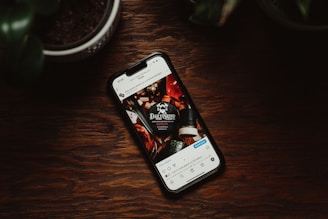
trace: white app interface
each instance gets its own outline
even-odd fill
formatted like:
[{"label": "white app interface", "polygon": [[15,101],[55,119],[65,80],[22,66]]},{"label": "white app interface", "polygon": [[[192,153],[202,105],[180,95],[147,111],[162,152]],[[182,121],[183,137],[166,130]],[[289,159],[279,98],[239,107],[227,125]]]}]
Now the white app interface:
[{"label": "white app interface", "polygon": [[206,137],[191,145],[184,149],[157,163],[156,166],[166,184],[168,188],[174,191],[180,188],[196,179],[209,172],[213,170],[219,166],[220,162],[219,158],[214,150],[207,137]]}]

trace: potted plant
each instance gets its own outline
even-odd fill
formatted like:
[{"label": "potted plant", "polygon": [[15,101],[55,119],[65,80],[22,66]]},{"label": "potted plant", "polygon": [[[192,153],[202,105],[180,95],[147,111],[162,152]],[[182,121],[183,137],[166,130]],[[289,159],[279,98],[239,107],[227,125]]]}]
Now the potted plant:
[{"label": "potted plant", "polygon": [[[328,8],[328,0],[256,0],[261,8],[272,20],[284,26],[294,30],[311,31],[323,31],[328,30],[328,15],[326,11]],[[188,7],[188,17],[191,22],[196,24],[208,26],[222,26],[226,23],[227,19],[242,0],[186,0]]]},{"label": "potted plant", "polygon": [[2,52],[3,65],[6,66],[6,79],[13,82],[24,83],[34,81],[42,70],[43,63],[45,58],[56,61],[74,61],[86,58],[94,54],[104,47],[111,37],[118,23],[120,12],[120,0],[13,0],[0,0],[0,54]]},{"label": "potted plant", "polygon": [[327,12],[328,6],[328,0],[256,0],[265,13],[274,21],[286,27],[294,30],[309,31],[328,31],[328,16]]},{"label": "potted plant", "polygon": [[44,54],[54,60],[67,60],[71,61],[83,59],[92,55],[99,51],[109,40],[112,36],[115,30],[119,20],[121,4],[120,0],[62,0],[62,6],[55,15],[55,19],[51,20],[50,25],[46,27],[46,31],[43,31],[42,37],[45,44]]},{"label": "potted plant", "polygon": [[188,19],[193,23],[198,25],[207,26],[216,26],[220,27],[224,25],[229,17],[241,1],[242,0],[186,0],[187,6]]}]

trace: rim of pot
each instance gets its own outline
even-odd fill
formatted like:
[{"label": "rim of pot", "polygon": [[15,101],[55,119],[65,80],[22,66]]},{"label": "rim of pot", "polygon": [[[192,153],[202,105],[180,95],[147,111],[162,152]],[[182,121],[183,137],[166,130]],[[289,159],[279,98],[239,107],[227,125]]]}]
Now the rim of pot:
[{"label": "rim of pot", "polygon": [[120,0],[107,0],[106,10],[101,20],[94,30],[85,36],[81,39],[75,42],[70,43],[66,45],[57,45],[45,44],[45,48],[43,51],[44,54],[50,56],[62,56],[74,54],[78,53],[90,47],[100,39],[106,34],[108,30],[114,22],[116,17],[119,12]]}]

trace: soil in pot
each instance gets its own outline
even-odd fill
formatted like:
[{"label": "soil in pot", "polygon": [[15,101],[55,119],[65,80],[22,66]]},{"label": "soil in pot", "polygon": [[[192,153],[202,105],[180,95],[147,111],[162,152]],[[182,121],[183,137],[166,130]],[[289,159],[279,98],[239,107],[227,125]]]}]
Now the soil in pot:
[{"label": "soil in pot", "polygon": [[83,39],[87,39],[90,34],[97,28],[103,17],[109,0],[61,0],[61,2],[58,10],[53,16],[49,18],[42,24],[42,28],[38,31],[41,39],[47,47],[52,48],[56,48],[65,47],[73,44]]}]

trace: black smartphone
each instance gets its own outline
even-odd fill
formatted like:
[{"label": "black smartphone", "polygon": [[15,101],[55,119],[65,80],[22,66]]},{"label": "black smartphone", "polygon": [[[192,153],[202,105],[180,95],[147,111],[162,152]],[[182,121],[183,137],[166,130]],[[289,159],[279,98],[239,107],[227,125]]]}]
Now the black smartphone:
[{"label": "black smartphone", "polygon": [[144,152],[154,171],[166,192],[170,194],[178,194],[195,184],[204,180],[210,176],[220,172],[224,166],[224,157],[211,136],[185,87],[179,78],[169,58],[166,54],[160,52],[156,52],[145,58],[123,71],[112,76],[108,83],[108,90],[114,97],[128,126]]}]

